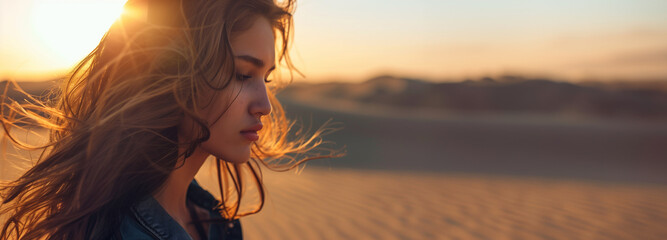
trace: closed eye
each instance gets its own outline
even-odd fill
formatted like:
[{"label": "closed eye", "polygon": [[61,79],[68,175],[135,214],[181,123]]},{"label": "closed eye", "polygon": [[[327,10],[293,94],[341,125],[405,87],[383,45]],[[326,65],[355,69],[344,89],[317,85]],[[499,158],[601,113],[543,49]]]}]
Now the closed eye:
[{"label": "closed eye", "polygon": [[244,81],[252,78],[252,76],[248,75],[240,74],[236,74],[236,78],[241,81]]},{"label": "closed eye", "polygon": [[[235,58],[249,63],[253,65],[257,68],[260,69],[264,67],[265,65],[264,61],[258,58],[248,55],[242,55],[238,56],[235,56]],[[272,82],[272,80],[269,80],[268,77],[271,73],[277,67],[274,65],[267,71],[266,76],[268,76],[264,78],[264,82],[267,83]],[[242,81],[252,78],[252,76],[247,75],[237,74],[237,79],[241,80]]]},{"label": "closed eye", "polygon": [[[252,76],[248,75],[240,74],[236,74],[236,78],[241,81],[245,81],[252,78]],[[273,81],[269,79],[268,79],[265,78],[264,81],[265,83],[269,83]]]}]

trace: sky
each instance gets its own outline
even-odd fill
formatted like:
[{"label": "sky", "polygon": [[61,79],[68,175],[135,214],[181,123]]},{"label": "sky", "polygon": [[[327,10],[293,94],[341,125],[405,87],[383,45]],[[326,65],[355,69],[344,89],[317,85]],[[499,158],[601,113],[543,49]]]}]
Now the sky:
[{"label": "sky", "polygon": [[[300,0],[295,15],[295,34],[292,54],[297,66],[309,81],[360,81],[377,75],[388,74],[441,81],[509,74],[542,77],[550,77],[573,81],[590,79],[613,80],[667,79],[667,1],[661,0],[456,0]],[[92,50],[122,8],[123,0],[26,0],[20,1],[0,0],[0,78],[44,79],[63,73]]]}]

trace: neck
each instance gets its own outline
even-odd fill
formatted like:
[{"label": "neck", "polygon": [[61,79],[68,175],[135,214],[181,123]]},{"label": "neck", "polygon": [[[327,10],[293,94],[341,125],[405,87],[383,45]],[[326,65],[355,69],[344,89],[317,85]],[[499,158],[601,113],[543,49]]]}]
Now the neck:
[{"label": "neck", "polygon": [[[198,148],[190,157],[181,160],[176,164],[182,166],[176,169],[171,172],[161,189],[153,196],[174,220],[184,227],[191,221],[190,214],[187,207],[187,189],[197,173],[209,155]],[[182,153],[181,149],[178,153]]]}]

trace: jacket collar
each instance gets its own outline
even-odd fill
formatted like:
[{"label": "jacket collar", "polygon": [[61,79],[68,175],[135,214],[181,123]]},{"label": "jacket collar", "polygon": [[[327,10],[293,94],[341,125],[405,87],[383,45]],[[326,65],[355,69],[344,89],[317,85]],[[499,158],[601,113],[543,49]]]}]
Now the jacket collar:
[{"label": "jacket collar", "polygon": [[[158,201],[151,196],[148,196],[145,200],[141,201],[132,208],[133,213],[140,224],[156,238],[161,240],[182,239],[192,239],[184,228],[173,219],[159,203]],[[200,206],[210,211],[214,211],[218,203],[218,202],[211,194],[199,186],[199,185],[194,179],[188,188],[187,195],[187,199]]]},{"label": "jacket collar", "polygon": [[156,200],[151,196],[134,206],[132,210],[136,218],[142,226],[158,239],[162,240],[181,239],[192,239],[182,227],[164,210],[157,200]]},{"label": "jacket collar", "polygon": [[193,180],[190,184],[187,191],[187,199],[197,205],[207,210],[212,211],[216,211],[219,203],[212,194],[205,190],[200,186],[196,180]]}]

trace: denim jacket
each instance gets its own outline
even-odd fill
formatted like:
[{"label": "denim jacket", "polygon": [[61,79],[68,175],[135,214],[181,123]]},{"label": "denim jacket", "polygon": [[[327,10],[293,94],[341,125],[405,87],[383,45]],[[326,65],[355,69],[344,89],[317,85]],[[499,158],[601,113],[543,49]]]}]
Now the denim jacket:
[{"label": "denim jacket", "polygon": [[[131,213],[125,216],[122,220],[119,233],[116,234],[116,238],[127,239],[183,240],[193,239],[188,234],[162,207],[152,196],[132,206]],[[193,203],[209,211],[210,219],[219,219],[223,220],[222,216],[214,210],[218,202],[211,194],[199,186],[197,182],[193,180],[188,189],[187,194],[187,199]],[[230,221],[211,222],[207,233],[208,239],[218,239],[233,240],[242,239],[242,231],[239,219]]]}]

